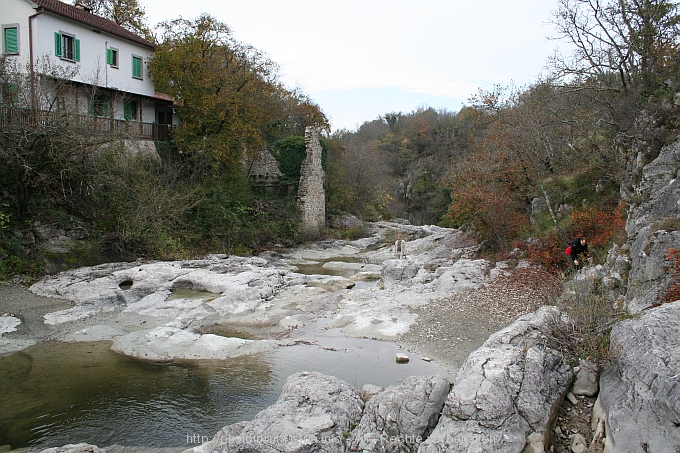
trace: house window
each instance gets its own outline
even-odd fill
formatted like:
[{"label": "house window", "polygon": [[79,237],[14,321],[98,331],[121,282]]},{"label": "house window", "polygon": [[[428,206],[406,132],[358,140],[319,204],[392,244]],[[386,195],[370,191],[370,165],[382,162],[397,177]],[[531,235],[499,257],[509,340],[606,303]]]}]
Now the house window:
[{"label": "house window", "polygon": [[107,51],[107,64],[114,68],[118,68],[119,64],[118,65],[119,59],[119,53],[118,49],[114,48],[108,48]]},{"label": "house window", "polygon": [[106,95],[102,95],[96,94],[91,102],[90,113],[96,116],[103,117],[110,117],[110,97]]},{"label": "house window", "polygon": [[19,53],[19,42],[18,25],[13,25],[9,26],[3,26],[2,32],[3,34],[3,53],[6,55],[15,55]]},{"label": "house window", "polygon": [[54,36],[55,46],[55,55],[63,59],[73,61],[80,61],[80,40],[71,35],[60,32],[55,32]]},{"label": "house window", "polygon": [[124,104],[124,119],[127,120],[137,120],[138,115],[137,114],[137,101],[125,101]]},{"label": "house window", "polygon": [[142,63],[142,57],[132,55],[132,74],[133,78],[141,79],[143,78]]}]

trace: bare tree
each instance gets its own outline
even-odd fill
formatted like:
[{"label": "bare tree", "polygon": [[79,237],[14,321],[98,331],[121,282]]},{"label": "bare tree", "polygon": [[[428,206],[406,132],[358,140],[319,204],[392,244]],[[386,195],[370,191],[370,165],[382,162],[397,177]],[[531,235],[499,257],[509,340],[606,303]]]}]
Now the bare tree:
[{"label": "bare tree", "polygon": [[138,0],[74,0],[74,5],[80,5],[86,8],[94,14],[111,20],[122,27],[147,39],[151,39],[152,35],[146,21],[146,13],[144,9],[140,4]]},{"label": "bare tree", "polygon": [[648,90],[665,81],[664,77],[674,68],[680,30],[680,17],[677,4],[671,0],[559,0],[557,10],[554,14],[554,22],[557,32],[556,39],[564,39],[572,44],[575,50],[570,59],[557,53],[551,61],[558,74],[568,77],[575,77],[579,80],[605,80],[614,73],[618,81],[617,87],[626,91],[637,87]]}]

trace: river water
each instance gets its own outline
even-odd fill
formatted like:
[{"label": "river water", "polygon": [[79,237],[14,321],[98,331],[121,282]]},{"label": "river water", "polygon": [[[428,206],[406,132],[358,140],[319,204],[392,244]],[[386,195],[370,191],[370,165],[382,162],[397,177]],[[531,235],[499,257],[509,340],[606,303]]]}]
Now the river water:
[{"label": "river water", "polygon": [[410,375],[446,374],[446,370],[434,363],[423,361],[417,354],[409,354],[411,361],[406,364],[396,364],[395,354],[405,351],[390,343],[345,337],[338,331],[330,330],[312,344],[280,347],[268,352],[219,361],[149,362],[132,359],[109,350],[111,342],[77,343],[48,342],[0,359],[0,446],[45,448],[73,443],[85,442],[103,447],[113,445],[191,448],[197,439],[207,440],[224,426],[253,418],[257,413],[275,402],[286,378],[297,371],[317,371],[340,378],[358,388],[368,383],[384,386],[399,384]]}]

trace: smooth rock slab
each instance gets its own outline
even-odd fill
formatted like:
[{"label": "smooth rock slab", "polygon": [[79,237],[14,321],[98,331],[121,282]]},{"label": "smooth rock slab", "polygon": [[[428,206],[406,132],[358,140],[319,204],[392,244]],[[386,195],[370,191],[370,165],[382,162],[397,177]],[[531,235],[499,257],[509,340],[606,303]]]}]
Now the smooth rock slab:
[{"label": "smooth rock slab", "polygon": [[40,453],[104,453],[104,450],[94,445],[89,444],[85,443],[80,443],[76,444],[70,444],[60,447],[56,447],[45,449],[40,451]]},{"label": "smooth rock slab", "polygon": [[366,405],[361,421],[347,442],[347,446],[350,451],[373,452],[416,452],[420,444],[434,427],[450,388],[450,384],[447,377],[442,375],[432,376],[413,376],[406,379],[401,385],[389,387],[371,398]]},{"label": "smooth rock slab", "polygon": [[21,320],[15,317],[11,316],[0,316],[0,339],[4,333],[9,333],[15,331],[17,326],[21,324]]},{"label": "smooth rock slab", "polygon": [[351,425],[359,422],[364,404],[356,389],[341,380],[315,372],[302,372],[291,375],[286,381],[279,398],[275,404],[256,415],[252,421],[227,426],[215,435],[212,441],[192,449],[195,453],[202,452],[246,453],[251,452],[273,453],[322,452],[343,453],[345,449],[345,433],[349,432]]},{"label": "smooth rock slab", "polygon": [[645,444],[648,452],[657,453],[677,453],[680,449],[680,300],[644,312],[640,318],[628,320],[615,325],[611,333],[610,351],[617,355],[612,366],[602,373],[600,379],[600,392],[597,404],[604,411],[605,431],[605,452],[612,453],[640,452]]},{"label": "smooth rock slab", "polygon": [[505,452],[521,453],[528,443],[535,452],[548,445],[550,429],[562,401],[573,379],[572,369],[564,361],[561,355],[544,346],[548,343],[544,333],[564,325],[559,310],[553,307],[543,307],[536,312],[524,316],[508,327],[492,335],[482,347],[472,353],[464,363],[456,376],[454,386],[447,398],[440,420],[435,429],[418,451],[422,453],[461,452]]},{"label": "smooth rock slab", "polygon": [[250,340],[207,334],[203,335],[173,327],[162,326],[149,330],[140,331],[116,337],[112,346],[113,350],[132,357],[149,360],[194,359],[224,359],[268,350],[277,346],[278,342],[274,340]]}]

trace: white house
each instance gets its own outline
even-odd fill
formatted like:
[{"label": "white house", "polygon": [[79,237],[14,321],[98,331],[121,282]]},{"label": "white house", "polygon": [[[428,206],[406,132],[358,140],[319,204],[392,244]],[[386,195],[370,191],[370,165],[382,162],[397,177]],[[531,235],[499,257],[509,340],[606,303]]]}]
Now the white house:
[{"label": "white house", "polygon": [[39,71],[38,64],[39,59],[47,59],[51,64],[74,70],[71,79],[72,91],[60,102],[75,108],[81,113],[117,121],[148,123],[165,125],[173,123],[172,99],[166,95],[155,93],[153,81],[148,74],[147,65],[154,52],[154,44],[109,20],[93,14],[83,7],[73,6],[58,0],[0,0],[1,51],[6,59],[15,61],[30,73]]}]

